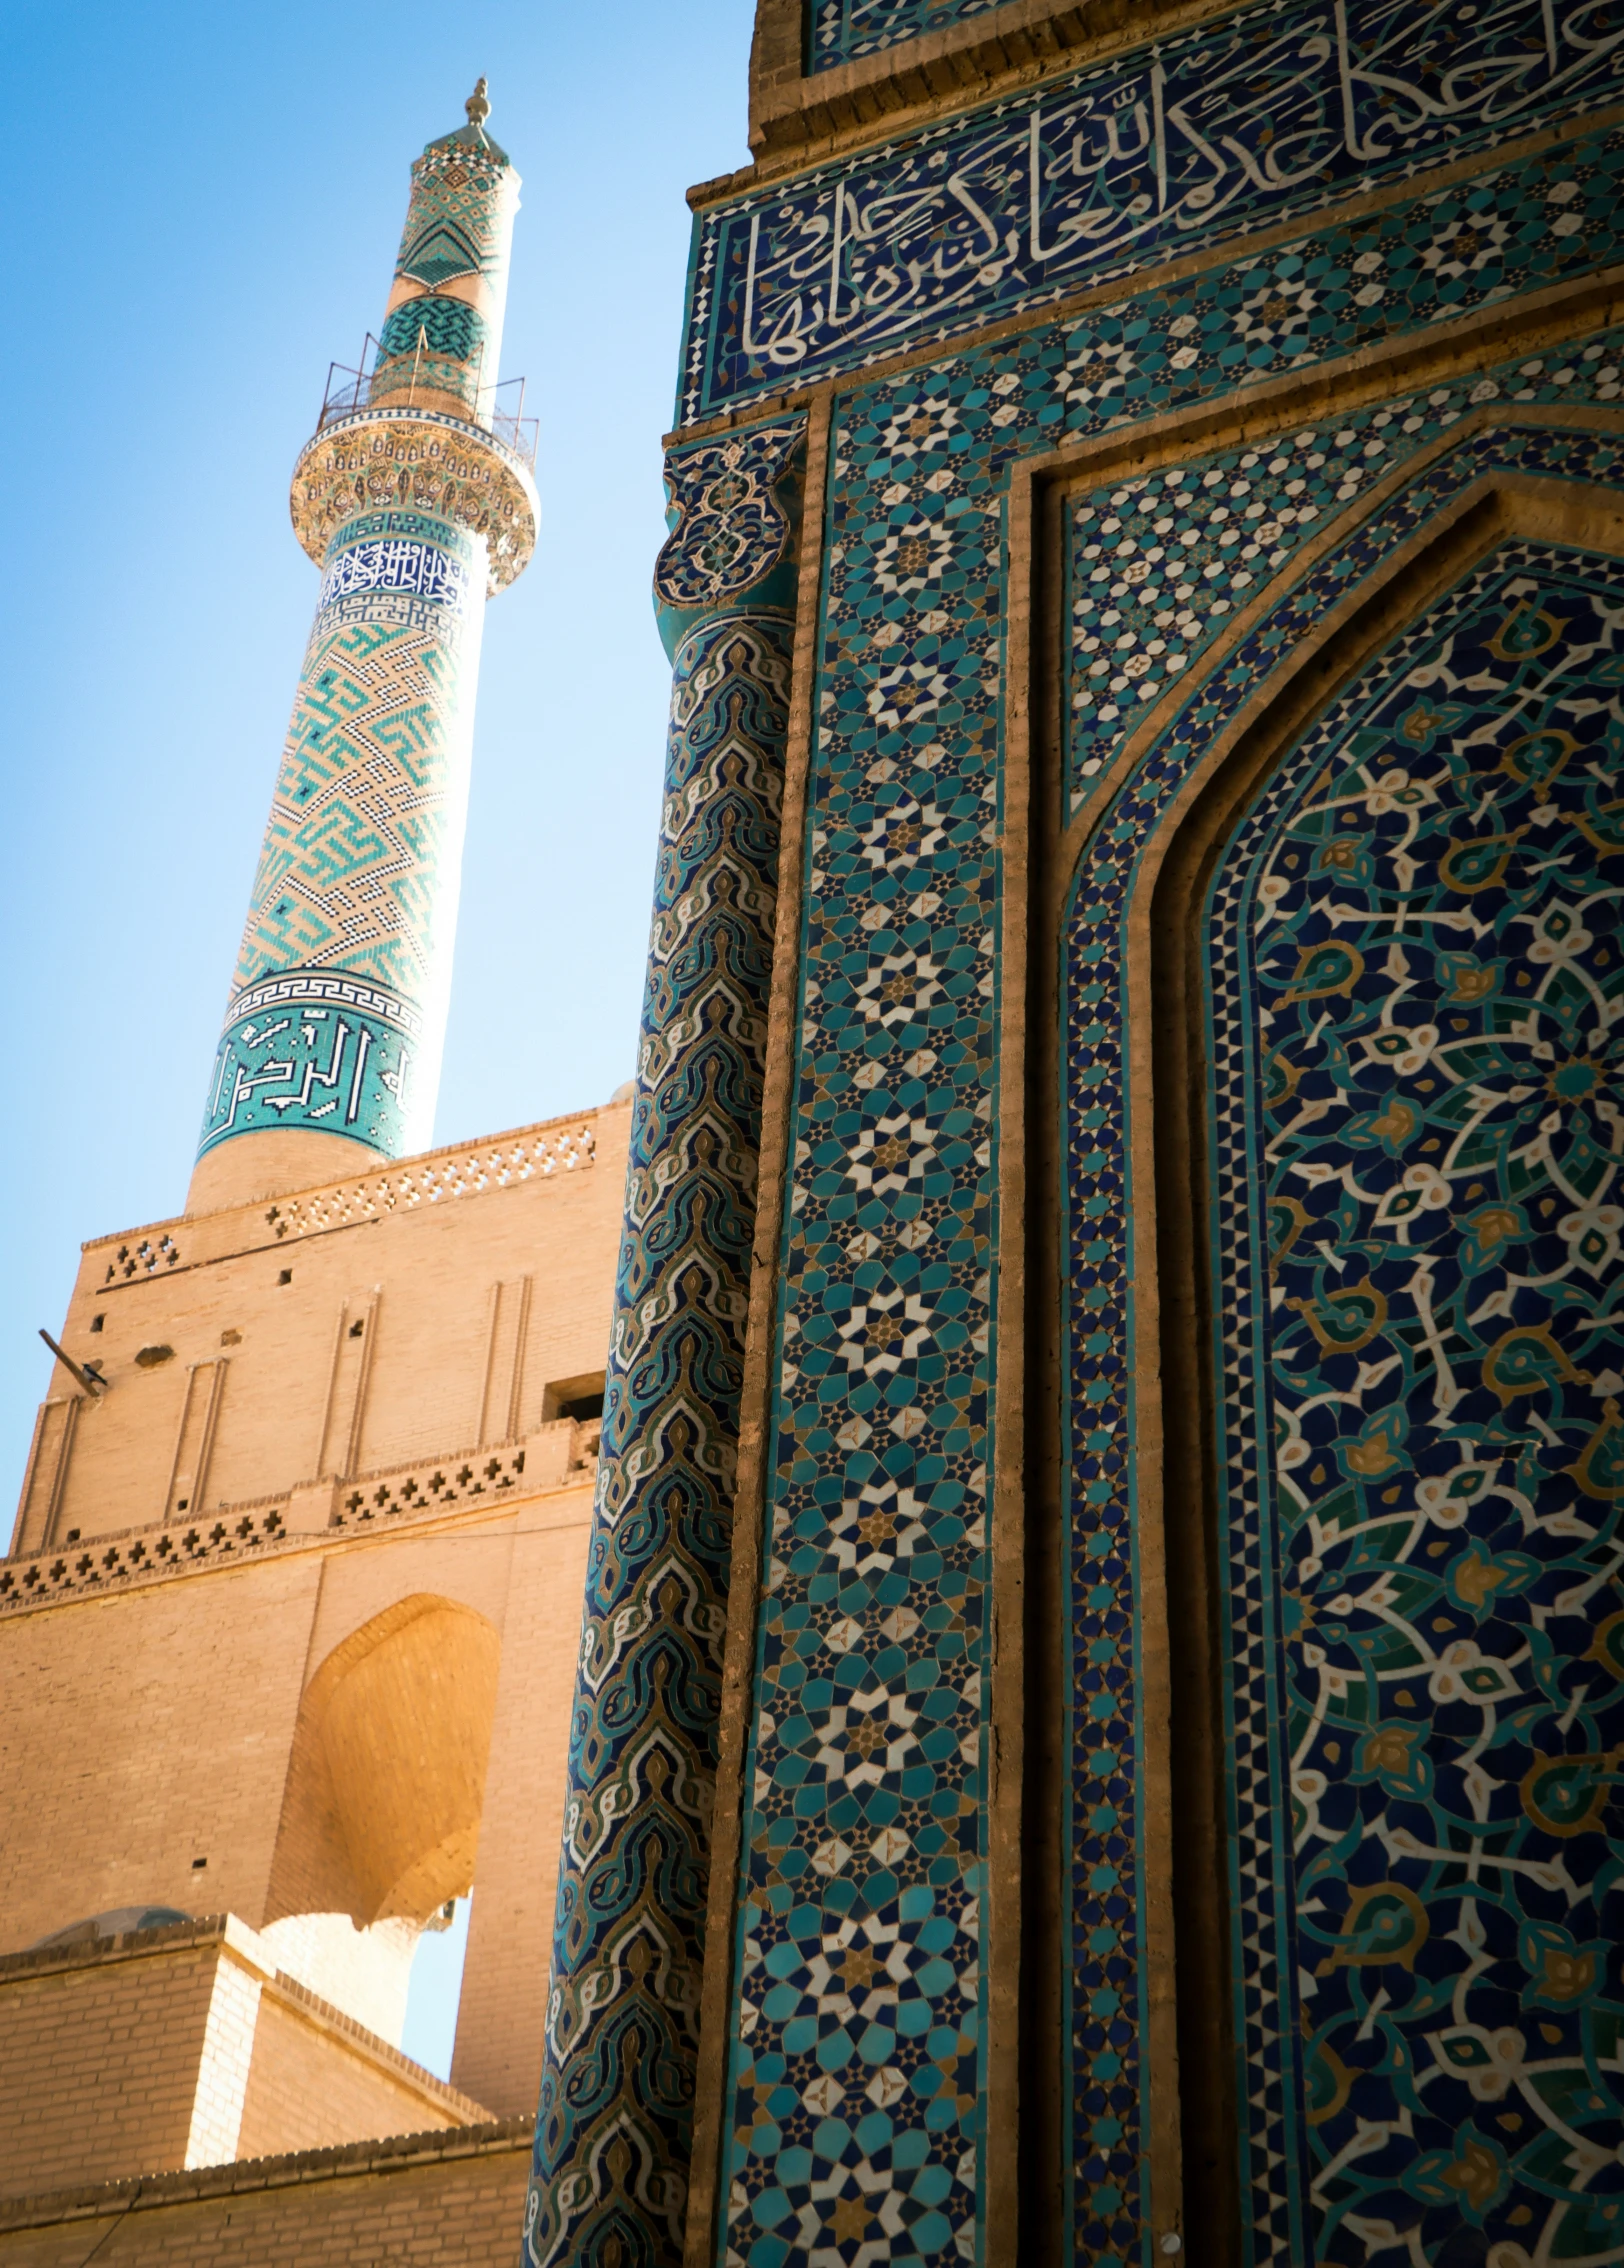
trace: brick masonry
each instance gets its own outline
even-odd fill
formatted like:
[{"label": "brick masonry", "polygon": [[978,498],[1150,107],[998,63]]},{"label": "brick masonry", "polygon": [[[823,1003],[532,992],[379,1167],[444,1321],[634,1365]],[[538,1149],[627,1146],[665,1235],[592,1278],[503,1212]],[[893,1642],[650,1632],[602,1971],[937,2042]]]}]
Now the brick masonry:
[{"label": "brick masonry", "polygon": [[95,2246],[103,2244],[123,2268],[286,2268],[319,2259],[330,2268],[381,2268],[398,2263],[467,2268],[510,2262],[521,2214],[532,2127],[526,2118],[443,2133],[425,2133],[99,2187],[68,2189],[0,2205],[0,2262],[7,2268],[79,2268]]},{"label": "brick masonry", "polygon": [[[0,2187],[12,2192],[354,2140],[446,2120],[528,2114],[538,2086],[571,1680],[581,1612],[597,1428],[567,1413],[603,1376],[629,1112],[618,1104],[301,1191],[91,1241],[58,1336],[77,1364],[98,1364],[107,1390],[94,1395],[59,1366],[38,1429],[12,1557],[0,1564],[0,1771],[12,1827],[0,1852],[0,2127],[13,2141]],[[406,2065],[395,2049],[411,1955],[424,1916],[472,1880],[476,1891],[455,2056],[456,2096]],[[218,1935],[114,1960],[25,1950],[84,1917],[133,1905],[227,1914],[246,1959],[224,1958]]]},{"label": "brick masonry", "polygon": [[0,2196],[13,2196],[87,2180],[160,2173],[430,2127],[462,2127],[485,2122],[487,2111],[277,1969],[268,1942],[229,1916],[128,1932],[92,1943],[42,1949],[0,1960],[0,2127],[9,2141],[0,2169]]}]

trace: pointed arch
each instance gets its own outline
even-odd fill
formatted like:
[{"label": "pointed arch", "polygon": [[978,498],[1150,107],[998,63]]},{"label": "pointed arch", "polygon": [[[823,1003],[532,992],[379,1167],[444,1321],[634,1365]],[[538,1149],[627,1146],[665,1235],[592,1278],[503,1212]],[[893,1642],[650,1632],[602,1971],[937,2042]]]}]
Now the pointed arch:
[{"label": "pointed arch", "polygon": [[[1216,865],[1249,800],[1386,645],[1506,542],[1581,546],[1611,558],[1624,549],[1618,495],[1584,477],[1605,467],[1589,437],[1497,435],[1445,453],[1332,550],[1309,576],[1285,577],[1160,731],[1142,735],[1116,799],[1093,821],[1065,903],[1064,1080],[1068,1723],[1073,1788],[1105,1762],[1092,1812],[1068,1797],[1064,1830],[1068,2033],[1073,2047],[1070,2122],[1078,2181],[1117,2107],[1099,2069],[1151,2114],[1125,2159],[1147,2183],[1157,2100],[1163,2101],[1163,2183],[1215,2259],[1312,2258],[1300,2201],[1241,2188],[1241,2127],[1259,2111],[1244,2035],[1258,1925],[1229,1893],[1233,1740],[1223,1715],[1233,1636],[1220,1615],[1235,1569],[1219,1564],[1218,1416],[1233,1383],[1211,1361],[1222,1305],[1209,1265],[1207,1013],[1215,940],[1197,918]],[[1132,1922],[1102,1933],[1103,1901],[1088,1886],[1108,1872]],[[1102,1296],[1122,1305],[1121,1357],[1098,1351]],[[1112,1186],[1098,1128],[1121,1110],[1120,1178]],[[1114,1258],[1096,1200],[1107,1191],[1125,1241]],[[1119,1659],[1109,1684],[1088,1666],[1108,1635]],[[1174,1887],[1171,1906],[1158,1895],[1163,1862]],[[1118,1947],[1103,1959],[1088,1948],[1108,1934]],[[1261,2086],[1280,2117],[1281,2081]]]},{"label": "pointed arch", "polygon": [[300,1706],[272,1869],[266,1921],[301,1913],[347,1913],[358,1928],[392,1917],[421,1922],[472,1882],[497,1689],[501,1640],[486,1618],[465,1605],[432,1594],[413,1594],[375,1616],[331,1651],[309,1680]]}]

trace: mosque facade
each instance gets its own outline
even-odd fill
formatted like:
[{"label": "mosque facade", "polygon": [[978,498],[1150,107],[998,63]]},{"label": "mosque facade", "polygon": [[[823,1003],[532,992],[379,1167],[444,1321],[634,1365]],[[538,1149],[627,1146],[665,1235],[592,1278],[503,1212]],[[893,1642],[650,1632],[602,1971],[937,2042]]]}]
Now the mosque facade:
[{"label": "mosque facade", "polygon": [[[653,569],[672,703],[638,1070],[628,1095],[462,1156],[420,1147],[442,1020],[484,600],[520,569],[535,539],[523,431],[491,397],[516,184],[480,97],[415,171],[410,216],[378,353],[327,409],[295,477],[295,524],[324,579],[184,1219],[87,1249],[0,1599],[0,1674],[83,1715],[94,1690],[122,1771],[176,1741],[173,1715],[122,1708],[246,1583],[278,1584],[289,1636],[262,1677],[264,1782],[227,1825],[244,1853],[215,1922],[186,1893],[194,1813],[153,1834],[140,1882],[84,1823],[107,1766],[65,1824],[55,1878],[24,1857],[0,2026],[155,1964],[204,1982],[181,2141],[0,2196],[0,2268],[113,2234],[154,2258],[273,2259],[287,2202],[244,2210],[228,2235],[229,2186],[302,2203],[299,2243],[355,2265],[411,2254],[534,2268],[1600,2268],[1624,2260],[1624,1125],[1613,1028],[1624,1000],[1624,11],[1616,0],[759,0],[748,90],[752,163],[692,191],[692,251],[667,463],[670,536]],[[435,2094],[390,2050],[385,2014],[404,1943],[472,1881],[476,1930],[452,2086]],[[306,2032],[362,2055],[372,2091],[324,2156],[289,2122]],[[153,1478],[128,1518],[99,1439],[140,1440]],[[310,1442],[255,1494],[295,1404]],[[417,1771],[378,1767],[412,1725]]]},{"label": "mosque facade", "polygon": [[1624,2259],[1617,1769],[1621,1715],[1618,1007],[1619,669],[1616,8],[1554,5],[979,6],[762,2],[751,61],[751,167],[698,188],[657,603],[675,670],[665,828],[587,1594],[527,2257],[789,2268],[948,2262],[1535,2263]]}]

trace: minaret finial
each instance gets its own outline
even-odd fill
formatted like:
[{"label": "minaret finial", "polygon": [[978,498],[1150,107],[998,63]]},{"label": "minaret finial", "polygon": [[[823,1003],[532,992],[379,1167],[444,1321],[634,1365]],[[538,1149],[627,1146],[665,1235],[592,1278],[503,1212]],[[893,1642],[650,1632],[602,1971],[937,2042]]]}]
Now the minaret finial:
[{"label": "minaret finial", "polygon": [[473,93],[465,104],[465,111],[470,123],[476,130],[480,130],[490,113],[491,106],[488,97],[488,80],[482,75],[478,79]]}]

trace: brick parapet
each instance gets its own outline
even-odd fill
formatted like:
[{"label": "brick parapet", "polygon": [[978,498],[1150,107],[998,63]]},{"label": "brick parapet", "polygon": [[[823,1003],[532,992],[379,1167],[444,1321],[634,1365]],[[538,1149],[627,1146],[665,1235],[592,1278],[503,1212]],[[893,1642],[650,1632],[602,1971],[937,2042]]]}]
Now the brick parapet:
[{"label": "brick parapet", "polygon": [[251,1947],[252,1934],[234,1915],[214,1914],[145,1929],[122,1932],[109,1938],[40,1945],[0,1956],[0,1986],[64,1971],[119,1963],[224,1940],[238,1956],[257,1968],[266,1983],[276,1975],[275,1966],[257,1959]]},{"label": "brick parapet", "polygon": [[286,1530],[317,1531],[367,1517],[356,1487],[445,1503],[501,1496],[566,1484],[584,1460],[585,1437],[552,1429],[601,1376],[629,1107],[612,1103],[365,1172],[90,1242],[58,1333],[69,1366],[52,1372],[22,1488],[9,1584],[0,1579],[0,1606],[22,1588],[103,1592],[150,1558],[241,1561]]},{"label": "brick parapet", "polygon": [[534,2117],[520,2117],[457,2128],[437,2129],[222,2165],[72,2187],[0,2201],[0,2232],[42,2227],[72,2220],[91,2220],[136,2211],[393,2172],[408,2168],[528,2152],[534,2132]]},{"label": "brick parapet", "polygon": [[272,1200],[257,1200],[204,1213],[182,1214],[84,1239],[80,1249],[86,1257],[120,1245],[128,1250],[110,1260],[106,1285],[133,1282],[353,1225],[394,1212],[485,1193],[523,1181],[589,1169],[595,1162],[597,1109],[587,1109],[469,1142],[448,1145]]},{"label": "brick parapet", "polygon": [[488,2123],[488,2108],[437,2076],[284,1971],[277,1970],[268,1995],[296,2008],[306,2021],[353,2046],[438,2105],[457,2114],[466,2126]]},{"label": "brick parapet", "polygon": [[467,2127],[489,2122],[487,2107],[442,2079],[268,1959],[261,1937],[235,1914],[216,1914],[120,1933],[108,1938],[38,1946],[0,1957],[0,1989],[57,1974],[109,1967],[132,1961],[149,1961],[199,1948],[218,1946],[223,1954],[252,1974],[265,1996],[294,2008],[307,2024],[336,2037]]},{"label": "brick parapet", "polygon": [[[333,1548],[379,1532],[432,1533],[552,1496],[564,1498],[595,1486],[597,1424],[560,1419],[519,1445],[455,1451],[329,1483],[305,1482],[267,1497],[226,1504],[196,1521],[153,1523],[89,1537],[82,1543],[19,1554],[0,1564],[0,1616],[126,1593],[188,1575],[219,1572],[301,1552]],[[327,1517],[320,1525],[292,1525],[287,1517],[293,1500],[322,1490],[332,1497]],[[445,1487],[435,1490],[429,1485],[442,1468],[454,1469]]]}]

